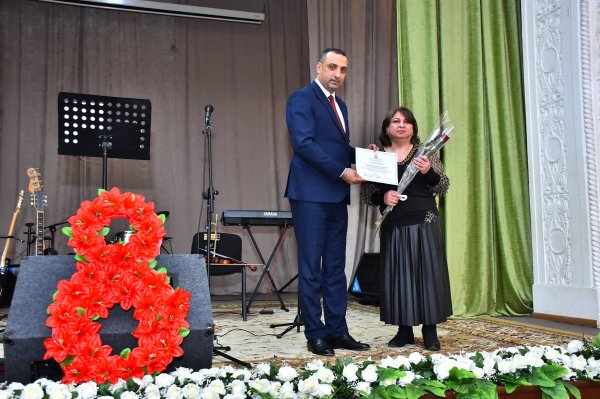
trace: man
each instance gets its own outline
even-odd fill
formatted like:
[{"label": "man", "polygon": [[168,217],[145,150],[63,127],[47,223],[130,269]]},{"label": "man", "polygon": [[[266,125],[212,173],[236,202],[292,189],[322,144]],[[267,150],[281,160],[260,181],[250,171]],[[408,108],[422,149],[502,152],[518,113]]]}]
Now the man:
[{"label": "man", "polygon": [[[285,195],[290,201],[298,249],[299,304],[309,351],[319,355],[333,356],[336,348],[355,350],[367,350],[370,345],[358,342],[349,335],[345,317],[346,311],[347,284],[345,274],[346,237],[348,221],[347,212],[350,196],[350,185],[362,182],[362,178],[349,166],[355,161],[355,151],[349,142],[348,114],[346,104],[335,96],[335,91],[343,84],[348,68],[348,58],[342,50],[329,48],[322,52],[320,59],[316,66],[317,78],[311,84],[296,91],[289,97],[286,112],[286,120],[294,153],[290,167]],[[324,324],[322,320],[321,295],[323,299]]]}]

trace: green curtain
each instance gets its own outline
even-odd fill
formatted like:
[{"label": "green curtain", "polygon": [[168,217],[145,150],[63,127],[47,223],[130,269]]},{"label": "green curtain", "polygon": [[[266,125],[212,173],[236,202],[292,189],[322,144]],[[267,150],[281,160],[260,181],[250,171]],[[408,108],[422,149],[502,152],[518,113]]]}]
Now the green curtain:
[{"label": "green curtain", "polygon": [[454,317],[466,317],[484,315],[524,315],[532,312],[532,258],[522,70],[520,42],[520,17],[519,0],[397,0],[397,24],[399,83],[399,103],[413,109],[419,125],[419,135],[423,141],[443,110],[447,110],[455,127],[452,137],[440,153],[451,182],[449,193],[439,201],[444,223],[452,289]]}]

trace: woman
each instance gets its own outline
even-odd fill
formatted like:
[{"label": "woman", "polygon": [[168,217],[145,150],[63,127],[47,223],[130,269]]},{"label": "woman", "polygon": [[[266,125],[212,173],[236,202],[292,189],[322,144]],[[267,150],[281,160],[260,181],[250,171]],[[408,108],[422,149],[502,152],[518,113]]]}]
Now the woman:
[{"label": "woman", "polygon": [[425,156],[415,157],[420,147],[417,122],[411,110],[404,106],[389,110],[383,122],[379,139],[386,152],[396,152],[398,161],[398,174],[400,178],[411,161],[419,171],[403,193],[406,198],[401,200],[395,186],[376,183],[362,183],[361,198],[364,203],[379,206],[382,212],[388,206],[394,207],[384,220],[381,229],[381,242],[380,317],[385,323],[399,326],[397,334],[388,342],[389,347],[401,347],[415,342],[412,326],[421,325],[425,349],[435,351],[440,349],[436,326],[452,314],[452,310],[448,270],[443,239],[435,195],[445,195],[450,183],[436,154],[429,159]]}]

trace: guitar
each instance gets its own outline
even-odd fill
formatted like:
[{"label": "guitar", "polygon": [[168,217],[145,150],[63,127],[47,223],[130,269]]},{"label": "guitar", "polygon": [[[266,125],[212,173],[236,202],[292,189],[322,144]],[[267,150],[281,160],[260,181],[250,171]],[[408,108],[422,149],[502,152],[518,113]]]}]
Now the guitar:
[{"label": "guitar", "polygon": [[47,202],[47,199],[42,187],[41,176],[37,168],[29,168],[27,173],[30,178],[29,186],[29,190],[31,194],[31,204],[36,210],[36,222],[35,224],[36,228],[35,241],[36,243],[34,256],[44,255],[44,208]]},{"label": "guitar", "polygon": [[7,255],[10,243],[10,236],[12,236],[17,216],[20,211],[23,199],[24,194],[24,190],[21,190],[19,194],[16,207],[11,223],[8,234],[9,238],[7,238],[1,260],[0,267],[0,274],[4,275],[6,272],[6,263]]}]

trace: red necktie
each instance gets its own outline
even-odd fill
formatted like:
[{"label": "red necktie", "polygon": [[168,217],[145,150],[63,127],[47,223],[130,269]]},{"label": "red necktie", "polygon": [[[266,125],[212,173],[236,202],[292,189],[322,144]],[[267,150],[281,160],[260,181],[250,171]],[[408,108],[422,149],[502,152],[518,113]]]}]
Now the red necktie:
[{"label": "red necktie", "polygon": [[331,94],[328,98],[331,105],[336,116],[342,132],[342,135],[345,135],[344,126],[338,113],[337,110],[335,103],[334,97]]}]

